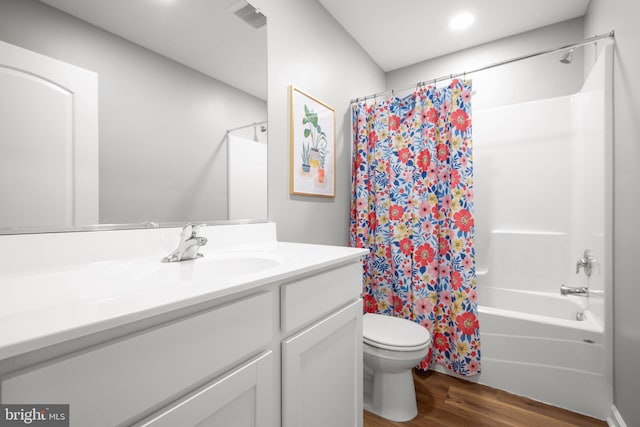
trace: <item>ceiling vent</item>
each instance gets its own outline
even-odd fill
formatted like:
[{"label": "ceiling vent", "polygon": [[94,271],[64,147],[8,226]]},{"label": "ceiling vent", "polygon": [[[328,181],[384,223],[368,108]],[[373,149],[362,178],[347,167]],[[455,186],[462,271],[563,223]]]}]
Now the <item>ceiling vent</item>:
[{"label": "ceiling vent", "polygon": [[242,1],[234,2],[228,9],[245,22],[254,28],[258,29],[266,25],[266,16],[250,4],[243,0]]}]

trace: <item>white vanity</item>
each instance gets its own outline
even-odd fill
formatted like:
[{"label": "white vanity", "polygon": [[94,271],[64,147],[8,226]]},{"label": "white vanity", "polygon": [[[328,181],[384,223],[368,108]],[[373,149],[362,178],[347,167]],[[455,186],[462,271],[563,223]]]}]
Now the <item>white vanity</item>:
[{"label": "white vanity", "polygon": [[71,427],[131,425],[152,426],[362,426],[362,273],[359,249],[276,242],[274,223],[207,227],[204,232],[209,241],[201,259],[165,264],[159,262],[176,244],[180,228],[0,236],[0,252],[6,255],[0,263],[0,403],[41,404],[70,404]]}]

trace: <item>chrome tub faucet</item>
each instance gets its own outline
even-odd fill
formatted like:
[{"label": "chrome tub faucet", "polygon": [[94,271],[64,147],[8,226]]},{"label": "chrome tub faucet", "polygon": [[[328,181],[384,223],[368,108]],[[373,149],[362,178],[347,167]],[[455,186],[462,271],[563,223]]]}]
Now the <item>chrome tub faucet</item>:
[{"label": "chrome tub faucet", "polygon": [[[597,262],[593,252],[589,249],[585,249],[582,258],[579,259],[576,264],[576,274],[579,274],[581,268],[583,268],[586,276],[589,277],[591,276],[594,264]],[[561,295],[566,296],[570,295],[587,297],[591,294],[603,294],[605,291],[591,289],[587,286],[575,287],[561,285],[560,290]]]},{"label": "chrome tub faucet", "polygon": [[569,295],[582,296],[588,297],[589,295],[589,289],[586,287],[571,287],[563,285],[561,285],[560,290],[561,295],[565,295],[565,296]]},{"label": "chrome tub faucet", "polygon": [[577,296],[581,296],[588,297],[591,295],[603,295],[605,291],[596,289],[591,289],[585,286],[581,287],[573,287],[569,286],[561,285],[560,290],[561,295],[566,296],[572,295]]},{"label": "chrome tub faucet", "polygon": [[200,229],[205,225],[187,224],[182,230],[177,248],[170,254],[162,258],[161,262],[165,263],[170,262],[177,262],[185,260],[189,260],[203,257],[203,254],[198,252],[201,246],[207,245],[207,238],[199,235]]}]

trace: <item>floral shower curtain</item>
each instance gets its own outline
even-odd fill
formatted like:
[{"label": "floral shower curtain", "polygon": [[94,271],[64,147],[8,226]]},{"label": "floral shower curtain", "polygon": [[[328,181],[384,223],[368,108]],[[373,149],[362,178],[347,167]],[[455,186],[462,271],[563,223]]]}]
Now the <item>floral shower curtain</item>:
[{"label": "floral shower curtain", "polygon": [[436,88],[432,86],[420,89],[402,99],[396,97],[373,105],[359,103],[353,106],[353,163],[350,241],[352,246],[368,248],[370,252],[364,263],[365,280],[363,292],[366,312],[374,312],[406,318],[421,324],[432,333],[432,345],[428,356],[419,365],[426,370],[433,361],[460,375],[479,374],[480,350],[473,241],[474,235],[471,140],[471,81],[453,80],[448,87]]}]

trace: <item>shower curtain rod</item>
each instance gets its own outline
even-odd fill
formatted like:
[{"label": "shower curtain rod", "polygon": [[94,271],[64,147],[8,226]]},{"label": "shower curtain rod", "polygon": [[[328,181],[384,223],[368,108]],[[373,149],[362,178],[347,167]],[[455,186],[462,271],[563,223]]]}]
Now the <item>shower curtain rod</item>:
[{"label": "shower curtain rod", "polygon": [[[579,42],[555,48],[545,50],[494,63],[475,69],[468,71],[464,71],[460,73],[446,75],[437,78],[421,81],[413,85],[398,89],[396,91],[402,91],[411,89],[431,83],[435,84],[440,81],[449,80],[459,77],[504,65],[530,58],[562,51],[579,47],[593,43],[606,38],[614,38],[615,34],[614,29],[608,33],[597,35]],[[351,100],[351,104],[369,99],[374,99],[380,96],[391,93],[395,93],[396,89],[388,90],[357,98]]]},{"label": "shower curtain rod", "polygon": [[254,122],[250,124],[242,126],[236,127],[237,128],[228,129],[226,132],[227,134],[234,131],[243,129],[253,127],[260,125],[266,124],[267,123],[266,119],[265,121],[258,122]]}]

